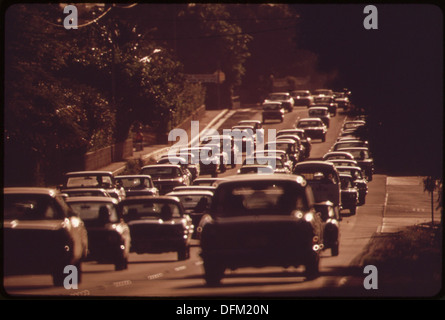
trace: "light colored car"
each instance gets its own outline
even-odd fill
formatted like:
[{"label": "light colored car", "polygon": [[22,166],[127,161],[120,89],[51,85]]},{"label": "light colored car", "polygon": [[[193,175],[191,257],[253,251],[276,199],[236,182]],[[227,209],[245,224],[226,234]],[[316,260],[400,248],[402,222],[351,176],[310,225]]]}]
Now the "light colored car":
[{"label": "light colored car", "polygon": [[46,274],[51,274],[54,286],[62,286],[66,275],[63,270],[68,266],[75,266],[77,273],[77,283],[81,282],[82,277],[81,262],[86,259],[88,252],[88,236],[83,220],[68,206],[61,193],[57,190],[49,188],[20,187],[3,188],[3,221],[2,226],[3,240],[3,269],[5,275]]},{"label": "light colored car", "polygon": [[71,197],[66,200],[68,204],[79,216],[84,222],[88,235],[89,253],[86,260],[105,264],[110,263],[114,264],[116,270],[123,270],[128,268],[128,260],[130,251],[131,239],[129,227],[123,220],[119,212],[118,203],[116,199],[108,197]]},{"label": "light colored car", "polygon": [[296,90],[291,92],[291,95],[294,100],[294,105],[297,106],[308,106],[312,104],[313,102],[313,98],[310,91],[308,90]]},{"label": "light colored car", "polygon": [[326,125],[324,123],[320,118],[312,118],[308,117],[310,118],[301,118],[297,121],[296,126],[296,128],[302,129],[305,131],[306,135],[312,139],[321,139],[323,143],[324,142],[326,141],[326,135],[328,130]]},{"label": "light colored car", "polygon": [[290,94],[291,93],[285,92],[273,92],[275,93],[270,93],[264,102],[269,101],[277,102],[281,102],[283,106],[288,112],[292,112],[293,110],[294,104],[294,100]]},{"label": "light colored car", "polygon": [[127,197],[133,196],[137,196],[148,195],[155,196],[159,195],[159,191],[154,185],[152,177],[148,175],[138,175],[120,175],[115,177],[117,183],[121,185],[125,189]]},{"label": "light colored car", "polygon": [[327,107],[321,106],[311,106],[308,110],[308,116],[312,118],[319,118],[323,121],[327,128],[329,128],[330,124],[330,115],[329,110]]},{"label": "light colored car", "polygon": [[109,195],[116,199],[120,201],[126,198],[125,189],[117,185],[113,173],[109,171],[76,171],[72,172],[65,173],[64,177],[64,181],[63,185],[59,187],[63,193],[67,190],[75,188],[92,188],[105,189]]}]

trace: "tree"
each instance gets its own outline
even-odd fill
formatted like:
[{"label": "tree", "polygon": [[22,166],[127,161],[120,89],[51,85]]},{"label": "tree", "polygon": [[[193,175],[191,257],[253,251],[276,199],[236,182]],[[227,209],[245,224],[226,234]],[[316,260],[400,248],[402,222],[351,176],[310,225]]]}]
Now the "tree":
[{"label": "tree", "polygon": [[[231,99],[235,87],[240,85],[242,77],[245,73],[245,62],[250,55],[247,44],[251,39],[237,24],[232,22],[226,4],[189,4],[183,11],[178,13],[176,45],[178,57],[183,62],[185,73],[201,73],[210,74],[220,69],[225,75],[225,80],[219,87],[215,84],[207,84],[207,98],[206,105],[211,108],[222,107],[230,107],[232,103]],[[220,99],[217,98],[219,89]]]}]

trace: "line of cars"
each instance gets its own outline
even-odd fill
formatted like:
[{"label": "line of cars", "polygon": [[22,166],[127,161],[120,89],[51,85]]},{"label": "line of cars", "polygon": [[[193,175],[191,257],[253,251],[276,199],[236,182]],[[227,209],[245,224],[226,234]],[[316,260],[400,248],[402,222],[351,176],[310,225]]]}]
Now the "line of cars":
[{"label": "line of cars", "polygon": [[[326,159],[316,160],[305,159],[296,163],[289,174],[282,174],[265,168],[248,171],[246,166],[241,167],[239,174],[228,177],[217,183],[209,212],[202,217],[198,228],[205,280],[209,286],[219,286],[226,270],[247,267],[281,266],[286,268],[290,266],[304,266],[305,274],[308,279],[318,276],[320,252],[329,249],[332,256],[339,255],[341,210],[350,210],[350,214],[355,214],[357,205],[364,205],[367,192],[368,177],[364,176],[365,168],[359,166],[355,159],[335,159],[328,156]],[[359,132],[358,127],[351,130],[349,120],[345,125],[339,140],[348,135],[348,139]],[[247,172],[241,172],[245,167]]]},{"label": "line of cars", "polygon": [[[128,260],[130,252],[147,253],[177,252],[179,261],[189,258],[191,241],[194,230],[194,226],[189,208],[184,206],[188,199],[181,201],[180,197],[164,195],[165,187],[164,181],[156,182],[157,175],[162,169],[162,179],[169,180],[182,181],[174,186],[188,186],[191,180],[180,165],[159,164],[156,171],[151,172],[152,166],[143,167],[140,174],[114,176],[110,171],[82,171],[65,173],[63,184],[57,188],[31,187],[10,187],[4,188],[4,275],[41,274],[51,274],[54,286],[63,286],[66,275],[65,266],[72,265],[77,268],[78,284],[82,279],[81,262],[86,261],[95,261],[99,263],[114,264],[116,270],[128,269]],[[201,203],[201,210],[205,210]]]},{"label": "line of cars", "polygon": [[[199,176],[199,171],[187,174],[184,166],[193,163],[188,161],[176,164],[162,162],[142,168],[140,175],[114,176],[110,173],[97,171],[68,173],[60,189],[4,188],[5,207],[5,261],[9,264],[6,271],[25,272],[18,267],[35,266],[35,260],[43,264],[42,271],[52,274],[55,285],[63,285],[63,267],[71,263],[79,268],[82,261],[93,260],[103,263],[113,263],[116,270],[127,269],[129,252],[144,253],[156,253],[176,251],[180,261],[189,258],[191,238],[199,239],[205,279],[208,285],[219,285],[225,270],[249,266],[304,266],[308,279],[318,276],[320,252],[329,248],[333,256],[339,255],[340,211],[346,208],[340,168],[356,169],[348,159],[325,159],[321,161],[310,161],[310,139],[305,139],[309,144],[299,150],[292,160],[288,152],[297,150],[284,147],[294,134],[300,139],[300,148],[303,144],[300,134],[306,130],[292,128],[278,131],[276,143],[284,136],[283,150],[278,150],[276,145],[265,149],[289,166],[289,174],[280,174],[276,171],[248,172],[223,178]],[[348,139],[360,131],[359,126],[353,128],[346,124],[340,138]],[[174,185],[162,180],[176,180]],[[191,158],[195,155],[191,152],[186,154]],[[34,246],[26,247],[31,240]]]}]

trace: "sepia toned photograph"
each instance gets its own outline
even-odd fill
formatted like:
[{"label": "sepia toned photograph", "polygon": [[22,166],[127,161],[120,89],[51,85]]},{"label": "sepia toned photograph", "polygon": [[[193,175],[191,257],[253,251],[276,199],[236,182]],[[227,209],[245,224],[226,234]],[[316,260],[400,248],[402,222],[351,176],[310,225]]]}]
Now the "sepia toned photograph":
[{"label": "sepia toned photograph", "polygon": [[443,8],[436,4],[332,3],[128,3],[32,3],[6,2],[2,3],[3,25],[3,181],[1,297],[6,300],[35,299],[104,299],[127,298],[148,300],[151,307],[164,300],[171,302],[167,314],[207,317],[223,315],[274,315],[276,298],[286,302],[302,299],[440,299],[443,295],[443,21]]}]

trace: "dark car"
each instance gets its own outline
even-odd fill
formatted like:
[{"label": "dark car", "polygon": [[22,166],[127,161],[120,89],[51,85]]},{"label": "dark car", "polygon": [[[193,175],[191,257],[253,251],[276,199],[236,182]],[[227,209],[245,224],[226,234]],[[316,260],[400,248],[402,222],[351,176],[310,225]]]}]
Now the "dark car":
[{"label": "dark car", "polygon": [[292,129],[282,129],[278,131],[277,130],[276,137],[278,138],[282,135],[290,134],[299,136],[302,144],[304,146],[304,150],[303,159],[309,158],[310,156],[311,148],[312,150],[311,138],[307,136],[307,135],[304,130],[305,129],[300,129],[294,128]]},{"label": "dark car", "polygon": [[225,269],[234,269],[248,267],[282,266],[283,267],[304,265],[308,278],[313,278],[318,274],[319,256],[323,244],[322,223],[320,216],[313,209],[313,196],[305,181],[301,176],[289,175],[261,175],[253,174],[232,176],[219,184],[215,192],[209,214],[202,218],[200,227],[201,233],[200,237],[201,255],[203,261],[205,282],[211,286],[219,284],[224,275]]},{"label": "dark car", "polygon": [[336,256],[339,254],[340,232],[340,221],[341,219],[338,211],[336,211],[333,203],[329,201],[322,201],[314,204],[314,209],[320,213],[323,224],[323,250],[330,249],[332,256]]},{"label": "dark car", "polygon": [[300,158],[300,151],[297,144],[294,140],[286,139],[281,139],[274,141],[269,141],[269,142],[265,144],[264,149],[267,150],[279,150],[283,151],[287,154],[289,159],[292,163],[290,167],[292,169],[299,160]]},{"label": "dark car", "polygon": [[197,230],[202,217],[206,213],[207,213],[210,207],[214,191],[198,190],[180,190],[176,191],[173,191],[167,194],[167,196],[176,197],[180,200],[184,208],[186,214],[190,215],[194,228],[192,238],[197,238],[198,236]]},{"label": "dark car", "polygon": [[131,240],[130,231],[128,226],[123,220],[118,208],[118,202],[116,199],[104,197],[74,197],[66,200],[68,204],[80,217],[84,222],[88,234],[89,252],[87,260],[94,261],[105,264],[110,263],[114,264],[116,270],[122,270],[127,269],[130,250]]},{"label": "dark car", "polygon": [[185,213],[183,206],[178,198],[165,196],[153,197],[145,196],[147,197],[134,197],[126,199],[119,204],[124,218],[130,229],[131,239],[131,252],[136,252],[137,254],[150,253],[157,254],[167,252],[177,252],[178,260],[184,260],[189,258],[190,252],[190,243],[194,228],[191,217]]},{"label": "dark car", "polygon": [[357,188],[354,183],[352,176],[344,173],[340,173],[341,189],[341,195],[342,209],[346,209],[350,211],[350,214],[354,215],[356,214],[356,210],[358,203],[358,192]]},{"label": "dark car", "polygon": [[338,105],[333,96],[315,96],[313,100],[313,104],[309,107],[316,106],[324,106],[328,108],[329,112],[332,116],[336,116],[338,107]]},{"label": "dark car", "polygon": [[314,105],[308,109],[308,116],[312,118],[320,118],[326,126],[328,129],[330,126],[330,115],[329,110],[327,107]]},{"label": "dark car", "polygon": [[256,142],[259,143],[264,143],[264,130],[263,125],[261,120],[242,120],[238,122],[238,125],[244,126],[242,125],[248,125],[253,127],[254,133],[256,136]]},{"label": "dark car", "polygon": [[323,161],[340,160],[354,160],[354,158],[352,154],[348,152],[340,151],[330,151],[332,152],[327,152],[322,158]]},{"label": "dark car", "polygon": [[356,166],[336,166],[337,170],[341,173],[346,173],[351,175],[353,179],[354,185],[357,187],[358,191],[358,205],[360,206],[364,204],[365,204],[366,196],[368,192],[368,182],[364,176],[360,167]]},{"label": "dark car", "polygon": [[[233,137],[235,144],[238,148],[239,152],[245,152],[248,154],[252,152],[256,149],[257,139],[255,125],[249,125],[243,124],[245,125],[236,125],[231,127],[230,135]],[[225,131],[228,129],[224,130]]]},{"label": "dark car", "polygon": [[329,201],[333,203],[336,214],[340,212],[341,204],[341,197],[339,173],[336,168],[332,163],[324,161],[305,161],[297,164],[294,169],[293,173],[304,177],[309,185],[311,186],[316,203],[319,203]]},{"label": "dark car", "polygon": [[294,100],[294,105],[297,106],[308,106],[313,103],[313,98],[309,90],[296,90],[291,92],[291,95]]},{"label": "dark car", "polygon": [[214,148],[210,146],[201,146],[199,147],[180,148],[179,154],[186,153],[190,153],[194,155],[196,161],[198,161],[200,169],[200,175],[205,174],[209,174],[213,177],[217,177],[219,172],[224,172],[226,169],[226,163],[227,155],[224,155],[219,148]]},{"label": "dark car", "polygon": [[305,153],[305,148],[302,143],[301,140],[301,139],[298,135],[284,134],[283,134],[276,137],[276,141],[289,140],[290,140],[294,141],[295,145],[295,149],[297,150],[297,158],[294,159],[297,161],[303,161],[305,157],[304,155]]},{"label": "dark car", "polygon": [[66,203],[60,192],[54,189],[46,188],[7,187],[3,191],[3,222],[2,226],[3,232],[3,269],[5,275],[44,274],[51,274],[55,286],[62,286],[65,278],[64,270],[66,266],[72,265],[76,267],[78,277],[77,282],[81,283],[81,262],[87,257],[88,249],[88,238],[86,229],[82,220]]},{"label": "dark car", "polygon": [[62,186],[60,186],[62,193],[69,189],[76,188],[95,188],[104,189],[114,198],[120,201],[125,198],[126,194],[124,189],[116,184],[115,178],[112,172],[106,171],[78,171],[74,172],[69,172],[64,175],[64,182]]},{"label": "dark car", "polygon": [[159,195],[159,190],[155,186],[152,179],[150,175],[138,175],[120,175],[115,178],[118,184],[120,184],[125,190],[127,197],[148,195],[155,196]]},{"label": "dark car", "polygon": [[236,165],[236,160],[240,154],[239,147],[235,141],[235,137],[231,135],[225,134],[223,135],[206,135],[202,138],[201,143],[202,146],[210,145],[215,144],[219,144],[220,153],[223,153],[223,157],[226,157],[222,161],[224,165],[230,165],[233,169]]},{"label": "dark car", "polygon": [[325,143],[327,131],[328,130],[326,126],[320,118],[303,118],[298,120],[296,124],[296,128],[302,129],[305,131],[306,135],[312,139],[321,139]]},{"label": "dark car", "polygon": [[336,92],[334,93],[335,97],[335,102],[337,103],[338,107],[343,109],[343,111],[348,111],[350,107],[350,102],[348,94],[344,92]]},{"label": "dark car", "polygon": [[367,147],[351,147],[349,148],[340,149],[339,151],[347,152],[351,154],[357,162],[358,166],[361,168],[364,173],[366,178],[368,181],[372,181],[375,168],[374,167],[374,161]]},{"label": "dark car", "polygon": [[265,123],[267,119],[268,120],[278,120],[283,123],[285,110],[281,103],[282,102],[264,102],[262,106],[262,123]]},{"label": "dark car", "polygon": [[364,147],[369,148],[369,144],[367,141],[359,140],[350,139],[346,140],[342,140],[338,141],[331,147],[331,151],[338,151],[342,149],[345,149],[353,147]]},{"label": "dark car", "polygon": [[180,165],[168,164],[157,164],[153,165],[148,165],[141,168],[141,175],[149,175],[153,180],[155,187],[159,190],[159,194],[162,195],[172,191],[174,187],[184,185],[190,185],[189,175],[184,171]]}]

